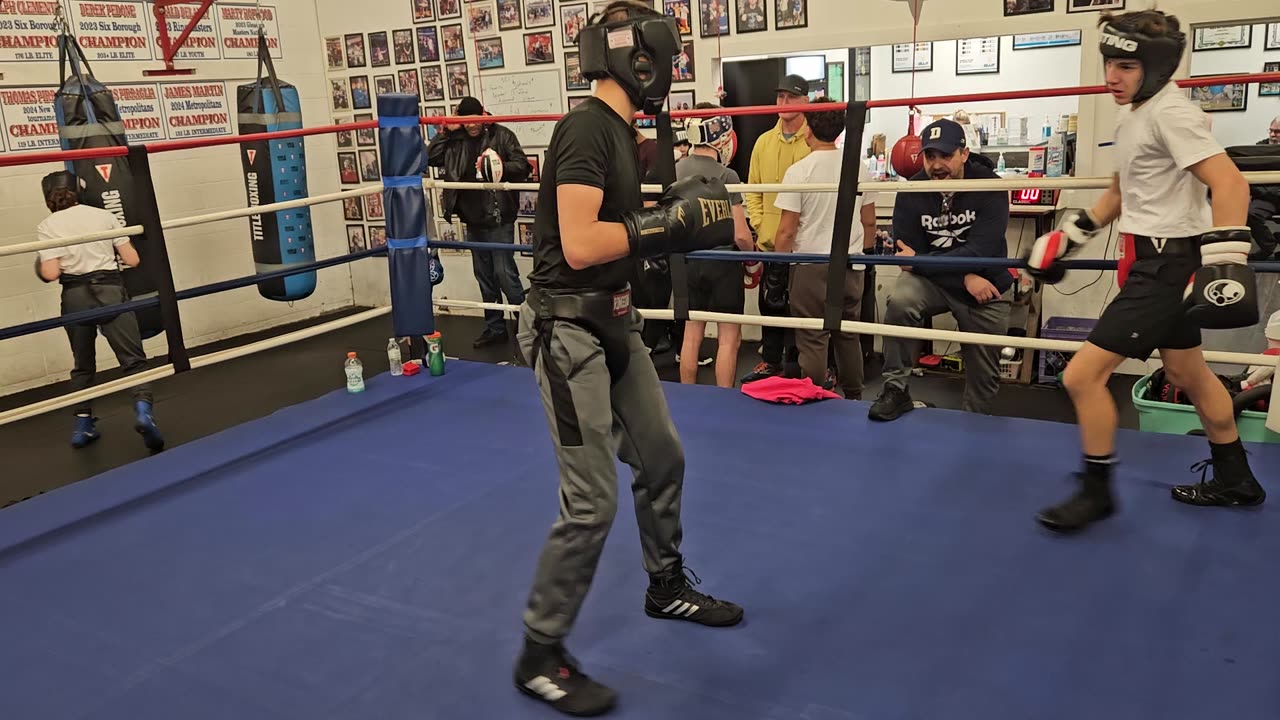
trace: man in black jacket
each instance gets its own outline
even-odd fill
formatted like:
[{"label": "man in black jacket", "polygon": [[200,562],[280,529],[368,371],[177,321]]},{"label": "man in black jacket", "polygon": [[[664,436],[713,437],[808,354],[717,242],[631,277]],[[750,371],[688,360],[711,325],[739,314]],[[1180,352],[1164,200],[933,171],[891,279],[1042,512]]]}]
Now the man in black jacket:
[{"label": "man in black jacket", "polygon": [[[1009,216],[1008,193],[1007,192],[899,193],[895,201],[893,224],[899,257],[1008,257],[1006,234]],[[1004,334],[1007,330],[1014,276],[1006,269],[927,268],[904,265],[888,301],[884,322],[891,325],[922,327],[925,319],[950,311],[963,332]],[[921,135],[924,169],[911,180],[987,179],[998,178],[989,159],[967,150],[965,132],[959,124],[943,118],[926,127]],[[918,341],[884,337],[884,388],[868,413],[872,420],[892,421],[914,407],[907,384],[917,353]],[[964,344],[961,349],[967,383],[961,407],[966,411],[987,414],[999,387],[999,347]]]},{"label": "man in black jacket", "polygon": [[[511,130],[500,124],[469,123],[464,125],[449,125],[428,144],[428,164],[444,169],[444,180],[456,182],[523,182],[529,177],[530,166],[519,140]],[[471,190],[460,191],[448,189],[443,192],[444,215],[448,221],[456,213],[467,227],[467,241],[514,244],[514,223],[517,212],[518,193],[513,191]],[[473,269],[484,303],[498,303],[504,293],[508,304],[520,305],[524,302],[525,292],[512,252],[472,250]],[[476,348],[508,341],[508,333],[501,310],[485,310],[486,328],[473,344]],[[476,97],[464,97],[456,108],[456,116],[477,116],[487,114]]]}]

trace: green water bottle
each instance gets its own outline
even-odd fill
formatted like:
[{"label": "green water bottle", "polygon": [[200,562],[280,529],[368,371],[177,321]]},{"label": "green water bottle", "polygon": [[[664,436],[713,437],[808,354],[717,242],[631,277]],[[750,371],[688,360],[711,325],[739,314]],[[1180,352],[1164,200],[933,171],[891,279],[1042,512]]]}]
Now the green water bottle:
[{"label": "green water bottle", "polygon": [[445,368],[445,359],[443,350],[441,333],[437,331],[427,336],[427,355],[429,371],[432,376],[439,376],[444,374]]}]

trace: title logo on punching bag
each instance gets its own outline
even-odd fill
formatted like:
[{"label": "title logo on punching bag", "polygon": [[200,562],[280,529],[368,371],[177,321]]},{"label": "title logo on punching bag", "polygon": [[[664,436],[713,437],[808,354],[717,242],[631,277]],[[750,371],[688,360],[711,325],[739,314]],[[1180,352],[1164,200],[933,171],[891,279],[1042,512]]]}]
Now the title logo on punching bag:
[{"label": "title logo on punching bag", "polygon": [[[260,198],[258,176],[256,172],[246,173],[246,177],[250,207],[257,207],[260,203]],[[251,224],[251,238],[253,242],[262,242],[264,238],[263,227],[263,223],[261,213],[249,216]],[[255,152],[251,150],[251,154]]]}]

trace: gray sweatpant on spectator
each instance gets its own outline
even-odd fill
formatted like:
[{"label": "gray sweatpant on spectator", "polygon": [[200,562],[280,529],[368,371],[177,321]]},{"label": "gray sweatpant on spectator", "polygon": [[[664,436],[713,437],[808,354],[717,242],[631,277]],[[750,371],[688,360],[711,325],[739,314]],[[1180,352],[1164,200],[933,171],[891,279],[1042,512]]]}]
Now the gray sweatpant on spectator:
[{"label": "gray sweatpant on spectator", "polygon": [[642,341],[640,316],[633,311],[627,341],[630,352],[628,367],[616,383],[612,383],[599,339],[575,323],[557,320],[552,324],[550,343],[534,358],[538,336],[534,327],[536,312],[526,303],[521,307],[517,340],[525,359],[533,367],[550,428],[560,472],[559,488],[560,508],[540,557],[524,617],[527,633],[535,642],[552,643],[568,635],[590,586],[617,508],[616,457],[633,469],[632,489],[645,571],[658,575],[680,561],[682,487],[685,464],[683,450],[667,406],[649,351]]},{"label": "gray sweatpant on spectator", "polygon": [[[899,275],[889,297],[883,322],[890,325],[913,327],[923,327],[925,319],[949,311],[955,318],[958,328],[962,332],[1004,335],[1007,331],[1013,290],[1012,285],[999,300],[980,305],[967,298],[962,298],[911,272],[903,272]],[[999,386],[999,346],[961,345],[966,383],[961,409],[972,413],[989,414]],[[883,341],[885,384],[905,389],[917,356],[919,340],[886,337]]]},{"label": "gray sweatpant on spectator", "polygon": [[[136,316],[131,311],[99,322],[65,326],[73,354],[74,366],[70,374],[71,391],[83,390],[93,386],[96,375],[96,335],[100,331],[115,354],[125,377],[146,370],[147,363]],[[112,281],[79,282],[62,286],[61,309],[63,315],[119,304],[129,300],[122,282]],[[131,388],[135,400],[152,401],[152,395],[148,383]],[[88,400],[75,408],[75,414],[92,414],[92,405]]]}]

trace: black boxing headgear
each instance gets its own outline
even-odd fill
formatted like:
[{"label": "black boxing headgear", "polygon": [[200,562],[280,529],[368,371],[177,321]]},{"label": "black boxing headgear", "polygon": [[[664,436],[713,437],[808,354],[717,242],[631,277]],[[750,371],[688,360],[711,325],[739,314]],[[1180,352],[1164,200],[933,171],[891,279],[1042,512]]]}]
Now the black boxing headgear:
[{"label": "black boxing headgear", "polygon": [[681,49],[679,30],[674,19],[650,10],[623,8],[628,14],[623,20],[607,22],[606,18],[620,10],[606,11],[594,22],[581,30],[578,38],[581,72],[586,80],[613,79],[625,90],[634,106],[648,115],[655,115],[660,111],[671,88],[673,59]]},{"label": "black boxing headgear", "polygon": [[1101,27],[1099,41],[1100,51],[1105,59],[1133,59],[1139,61],[1143,68],[1143,81],[1133,99],[1135,103],[1147,100],[1155,95],[1171,80],[1179,65],[1186,46],[1186,35],[1179,31],[1170,31],[1160,35],[1150,35],[1138,31],[1137,20],[1120,17],[1109,21]]},{"label": "black boxing headgear", "polygon": [[79,188],[76,176],[67,171],[56,171],[43,177],[41,182],[44,200],[48,201],[55,190],[62,189],[70,190],[78,196],[79,194]]}]

